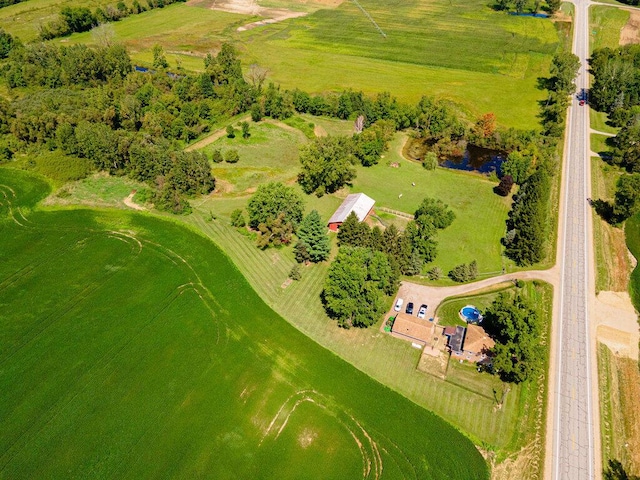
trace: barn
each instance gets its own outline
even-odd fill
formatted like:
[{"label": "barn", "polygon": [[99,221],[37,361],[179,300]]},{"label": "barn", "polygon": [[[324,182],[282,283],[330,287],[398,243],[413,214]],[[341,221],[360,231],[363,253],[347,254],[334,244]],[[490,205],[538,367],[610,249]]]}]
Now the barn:
[{"label": "barn", "polygon": [[328,221],[328,227],[333,231],[337,231],[342,223],[344,222],[351,212],[354,212],[360,221],[364,221],[371,212],[375,203],[375,201],[363,193],[349,194],[336,211]]}]

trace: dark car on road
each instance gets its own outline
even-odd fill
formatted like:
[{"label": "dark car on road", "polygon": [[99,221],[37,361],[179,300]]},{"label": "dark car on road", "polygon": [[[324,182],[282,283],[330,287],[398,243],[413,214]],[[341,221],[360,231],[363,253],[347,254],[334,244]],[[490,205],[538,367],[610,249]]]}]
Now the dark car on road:
[{"label": "dark car on road", "polygon": [[414,307],[414,303],[413,302],[409,302],[407,305],[406,309],[406,313],[411,315],[412,314],[413,314]]}]

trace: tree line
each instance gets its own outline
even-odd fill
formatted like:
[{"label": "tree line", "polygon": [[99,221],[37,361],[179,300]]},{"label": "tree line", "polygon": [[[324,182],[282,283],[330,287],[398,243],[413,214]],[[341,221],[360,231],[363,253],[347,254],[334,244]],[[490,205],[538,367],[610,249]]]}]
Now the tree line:
[{"label": "tree line", "polygon": [[596,201],[596,209],[605,219],[614,224],[620,223],[640,211],[640,74],[638,68],[640,64],[640,45],[626,45],[614,49],[606,48],[595,50],[590,59],[590,67],[594,80],[589,96],[592,107],[597,110],[608,114],[609,121],[613,126],[620,127],[618,134],[611,141],[613,148],[611,157],[605,160],[628,171],[617,180],[614,203]]},{"label": "tree line", "polygon": [[73,33],[86,32],[101,24],[118,21],[131,15],[141,13],[145,11],[166,6],[175,3],[187,1],[185,0],[147,0],[143,3],[139,0],[134,0],[129,7],[124,1],[120,0],[114,5],[108,5],[103,8],[98,6],[93,12],[88,7],[72,7],[66,6],[61,8],[57,18],[44,24],[40,25],[39,38],[44,41],[59,37],[69,36]]}]

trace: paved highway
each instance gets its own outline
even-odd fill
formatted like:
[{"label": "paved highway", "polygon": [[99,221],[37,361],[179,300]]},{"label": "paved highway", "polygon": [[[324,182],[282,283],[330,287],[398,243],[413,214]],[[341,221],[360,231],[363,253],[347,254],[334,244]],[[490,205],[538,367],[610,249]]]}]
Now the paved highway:
[{"label": "paved highway", "polygon": [[[598,405],[592,386],[592,361],[595,353],[592,349],[589,320],[589,309],[590,297],[594,291],[592,268],[590,211],[587,200],[590,190],[590,174],[589,119],[588,106],[580,106],[575,97],[568,116],[567,144],[565,150],[560,231],[560,248],[558,253],[561,264],[560,311],[556,356],[556,377],[554,411],[552,479],[557,480],[578,480],[600,478],[600,460],[595,458],[594,446],[599,430],[594,418]],[[573,0],[575,7],[573,52],[579,57],[581,64],[580,72],[576,82],[578,92],[588,87],[587,59],[589,54],[588,0]]]}]

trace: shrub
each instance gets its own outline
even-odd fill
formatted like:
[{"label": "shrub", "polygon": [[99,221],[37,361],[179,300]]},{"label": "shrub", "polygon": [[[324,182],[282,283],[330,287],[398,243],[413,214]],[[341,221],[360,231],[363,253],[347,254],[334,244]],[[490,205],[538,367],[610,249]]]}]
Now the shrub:
[{"label": "shrub", "polygon": [[220,149],[214,149],[212,153],[212,161],[215,163],[221,163],[224,159]]},{"label": "shrub", "polygon": [[243,213],[241,209],[235,209],[231,214],[231,225],[234,227],[241,228],[246,226],[246,221],[244,217]]},{"label": "shrub", "polygon": [[438,165],[439,164],[438,159],[435,153],[433,152],[428,152],[425,156],[422,163],[423,167],[427,170],[434,170]]},{"label": "shrub", "polygon": [[233,149],[232,149],[230,150],[229,150],[225,153],[224,158],[225,162],[230,163],[237,163],[239,160],[239,155],[237,150]]},{"label": "shrub", "polygon": [[477,263],[475,260],[468,264],[462,264],[458,265],[451,270],[448,275],[453,281],[460,282],[465,282],[473,280],[477,277],[478,271],[477,267]]},{"label": "shrub", "polygon": [[299,264],[295,264],[292,268],[288,275],[291,280],[297,281],[301,280],[302,277],[300,265]]},{"label": "shrub", "polygon": [[427,277],[431,280],[439,280],[442,276],[443,272],[441,268],[436,266],[431,269],[427,272]]},{"label": "shrub", "polygon": [[500,183],[494,188],[494,192],[499,195],[506,197],[510,193],[514,183],[514,181],[511,175],[504,175],[500,181]]},{"label": "shrub", "polygon": [[226,129],[227,137],[230,138],[235,138],[235,130],[233,126],[232,125],[228,125]]}]

